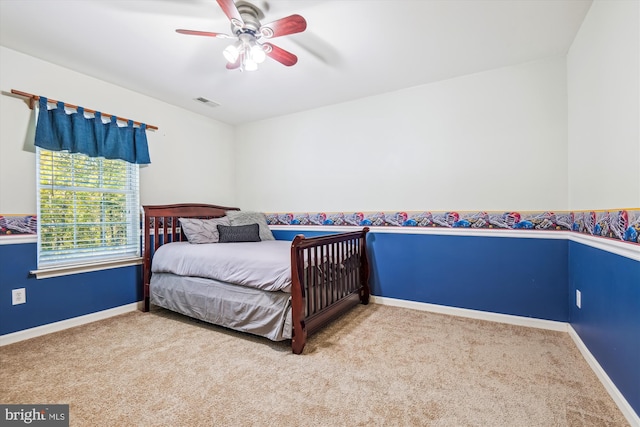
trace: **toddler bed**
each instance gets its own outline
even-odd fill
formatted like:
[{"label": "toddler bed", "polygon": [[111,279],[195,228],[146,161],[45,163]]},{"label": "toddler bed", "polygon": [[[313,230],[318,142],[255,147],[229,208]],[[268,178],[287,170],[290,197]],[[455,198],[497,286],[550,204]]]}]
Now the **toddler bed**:
[{"label": "toddler bed", "polygon": [[149,311],[151,304],[211,323],[268,338],[274,341],[290,339],[293,353],[301,354],[308,336],[359,303],[369,304],[369,270],[366,247],[367,227],[356,231],[309,238],[299,235],[291,242],[274,240],[263,214],[241,211],[237,208],[205,204],[181,204],[145,206],[143,272],[144,311]]}]

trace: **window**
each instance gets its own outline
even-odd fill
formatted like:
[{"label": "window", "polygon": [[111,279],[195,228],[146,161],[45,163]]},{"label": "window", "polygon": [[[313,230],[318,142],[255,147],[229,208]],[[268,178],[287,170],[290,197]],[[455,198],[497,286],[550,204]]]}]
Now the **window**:
[{"label": "window", "polygon": [[38,270],[80,264],[112,261],[140,256],[139,166],[122,160],[111,160],[62,151],[53,151],[37,148],[38,224]]}]

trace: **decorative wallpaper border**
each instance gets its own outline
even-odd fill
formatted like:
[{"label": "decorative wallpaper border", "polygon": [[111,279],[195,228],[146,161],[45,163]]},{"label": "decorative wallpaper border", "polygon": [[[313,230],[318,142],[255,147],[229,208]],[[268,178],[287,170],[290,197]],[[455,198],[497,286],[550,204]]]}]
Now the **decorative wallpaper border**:
[{"label": "decorative wallpaper border", "polygon": [[[541,230],[565,230],[640,245],[640,209],[624,209],[626,210],[541,212],[541,211],[512,212],[493,211],[487,212],[465,211],[356,212],[351,213],[339,212],[266,213],[268,225],[367,226],[398,227],[429,227],[486,229]],[[37,231],[37,217],[33,215],[0,215],[0,237],[22,235],[35,235]]]},{"label": "decorative wallpaper border", "polygon": [[429,227],[486,229],[539,230],[557,230],[572,231],[598,237],[607,238],[629,243],[640,244],[640,209],[627,209],[606,211],[545,212],[535,211],[520,212],[484,211],[441,211],[437,212],[421,211],[397,212],[361,212],[347,213],[343,212],[267,213],[268,225],[378,226],[387,227]]},{"label": "decorative wallpaper border", "polygon": [[19,235],[33,235],[37,234],[37,217],[34,215],[6,215],[0,214],[0,237]]}]

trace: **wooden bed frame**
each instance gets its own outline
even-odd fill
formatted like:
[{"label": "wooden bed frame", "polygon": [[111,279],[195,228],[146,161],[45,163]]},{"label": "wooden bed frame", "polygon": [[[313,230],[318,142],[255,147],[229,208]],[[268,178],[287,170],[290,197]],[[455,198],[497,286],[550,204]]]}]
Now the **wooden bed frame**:
[{"label": "wooden bed frame", "polygon": [[[293,354],[301,354],[308,336],[359,303],[369,304],[369,269],[365,238],[370,229],[366,227],[358,231],[308,238],[298,234],[294,239],[291,246],[291,273],[292,279],[291,296],[292,337],[291,342]],[[239,208],[202,204],[187,203],[183,204],[144,206],[144,233],[143,278],[144,311],[150,311],[150,295],[151,261],[154,253],[162,244],[187,240],[179,226],[178,218],[197,218],[206,219],[224,216],[228,210],[240,210]],[[305,268],[305,260],[313,259],[322,260],[329,254],[337,254],[340,259],[348,259],[342,264],[339,273],[329,263],[323,262],[311,268]]]}]

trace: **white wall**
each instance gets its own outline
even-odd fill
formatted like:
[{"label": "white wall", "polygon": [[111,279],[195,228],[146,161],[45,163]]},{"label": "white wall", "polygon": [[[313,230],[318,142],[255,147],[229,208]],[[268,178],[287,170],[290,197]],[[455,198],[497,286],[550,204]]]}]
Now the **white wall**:
[{"label": "white wall", "polygon": [[148,133],[153,164],[141,171],[142,203],[193,201],[219,203],[266,211],[435,210],[574,210],[640,206],[639,2],[620,0],[613,2],[595,1],[566,59],[559,57],[480,73],[254,123],[232,127],[0,46],[0,213],[35,213],[35,182],[34,155],[24,145],[32,114],[22,99],[5,95],[14,88],[159,125],[159,131]]},{"label": "white wall", "polygon": [[567,208],[567,106],[565,57],[559,57],[489,71],[245,125],[237,127],[237,202],[242,208],[266,211],[488,210],[562,210]]},{"label": "white wall", "polygon": [[27,142],[32,114],[24,99],[7,95],[14,89],[55,99],[158,126],[159,131],[147,131],[152,164],[141,169],[141,203],[154,204],[185,202],[205,202],[235,205],[233,151],[234,128],[204,117],[122,88],[17,52],[6,48],[0,47],[0,171],[0,214],[36,214],[35,159],[32,143]]},{"label": "white wall", "polygon": [[597,209],[640,208],[640,1],[594,1],[572,45],[567,58],[569,114],[569,136],[568,140],[569,156],[569,207],[576,210]]}]

